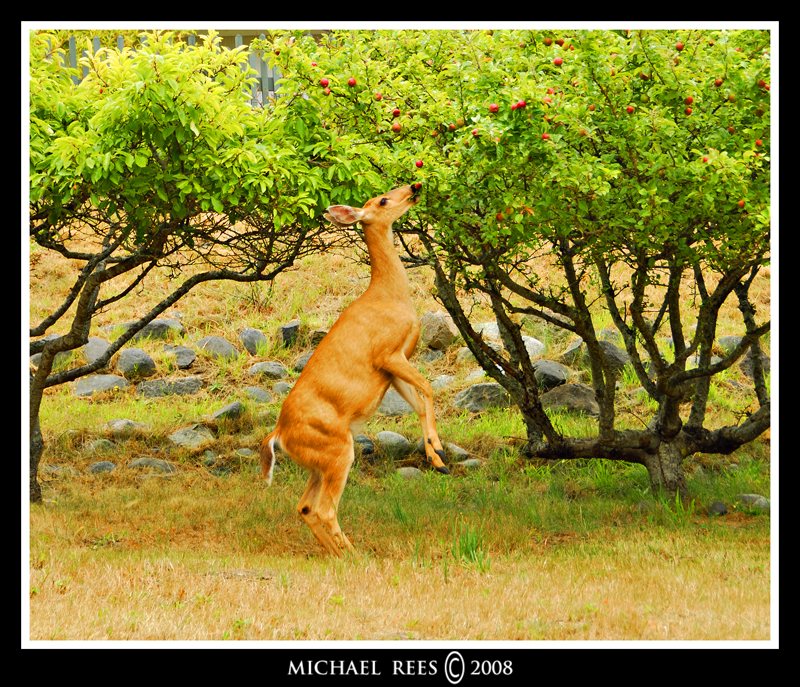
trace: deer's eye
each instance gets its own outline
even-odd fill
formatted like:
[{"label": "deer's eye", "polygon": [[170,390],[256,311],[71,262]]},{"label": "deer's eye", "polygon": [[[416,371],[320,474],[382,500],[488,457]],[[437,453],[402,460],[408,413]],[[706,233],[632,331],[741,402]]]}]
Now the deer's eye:
[{"label": "deer's eye", "polygon": [[387,200],[386,198],[381,198],[380,203],[381,206],[384,206],[386,204]]}]

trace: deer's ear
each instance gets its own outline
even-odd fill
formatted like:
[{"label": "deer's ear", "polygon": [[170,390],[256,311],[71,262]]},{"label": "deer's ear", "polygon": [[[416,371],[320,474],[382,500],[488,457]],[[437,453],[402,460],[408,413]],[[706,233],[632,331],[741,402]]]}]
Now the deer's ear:
[{"label": "deer's ear", "polygon": [[328,212],[323,216],[337,226],[342,227],[347,227],[359,222],[363,218],[364,210],[359,208],[355,208],[345,205],[336,205],[327,207]]}]

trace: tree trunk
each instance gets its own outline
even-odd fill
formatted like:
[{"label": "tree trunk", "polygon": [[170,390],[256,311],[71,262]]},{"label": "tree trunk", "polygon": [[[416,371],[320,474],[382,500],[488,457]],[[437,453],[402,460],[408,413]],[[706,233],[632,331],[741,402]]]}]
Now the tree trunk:
[{"label": "tree trunk", "polygon": [[685,479],[683,465],[683,453],[677,441],[668,442],[660,441],[654,453],[645,453],[645,466],[649,474],[651,490],[655,493],[663,490],[670,499],[674,499],[677,493],[681,499],[688,498],[689,494]]},{"label": "tree trunk", "polygon": [[42,503],[42,498],[41,488],[37,479],[39,463],[42,455],[44,446],[39,424],[39,419],[37,415],[31,424],[29,451],[30,461],[30,471],[29,475],[30,485],[30,501],[33,503]]}]

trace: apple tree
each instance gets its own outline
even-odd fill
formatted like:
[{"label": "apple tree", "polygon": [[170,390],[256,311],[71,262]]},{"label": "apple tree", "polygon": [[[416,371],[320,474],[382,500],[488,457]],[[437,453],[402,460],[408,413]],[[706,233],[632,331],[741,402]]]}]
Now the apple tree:
[{"label": "apple tree", "polygon": [[[645,465],[653,488],[687,495],[682,462],[694,453],[730,453],[770,427],[770,405],[759,340],[770,330],[769,313],[758,312],[749,295],[755,277],[770,261],[770,60],[768,31],[341,31],[328,36],[318,45],[291,32],[274,37],[275,58],[291,89],[304,92],[326,122],[388,181],[422,180],[426,195],[405,224],[415,229],[425,248],[413,258],[436,271],[437,296],[453,317],[467,344],[488,374],[506,389],[522,414],[527,434],[526,455],[549,459],[603,458]],[[600,410],[596,433],[590,437],[565,437],[542,408],[534,366],[523,343],[520,321],[523,317],[540,319],[582,339],[588,357],[592,385]],[[745,355],[750,355],[758,407],[736,426],[708,426],[711,381]],[[597,319],[601,311],[620,331],[633,372],[651,400],[652,415],[638,428],[622,430],[615,402],[621,367],[598,336]],[[466,316],[470,299],[481,293],[495,314],[506,350],[498,353],[475,332]],[[740,310],[743,336],[734,349],[718,358],[713,355],[720,308],[733,301]]]},{"label": "apple tree", "polygon": [[[330,240],[322,215],[325,206],[348,199],[331,180],[346,188],[378,175],[351,158],[343,143],[321,125],[320,112],[301,98],[285,98],[260,111],[248,106],[245,91],[251,76],[244,49],[224,50],[212,32],[193,48],[166,32],[147,33],[137,49],[102,48],[94,55],[86,38],[87,56],[80,60],[79,70],[87,66],[89,76],[74,84],[78,70],[68,69],[57,38],[42,32],[30,33],[30,182],[29,227],[31,244],[59,254],[75,265],[74,283],[57,308],[30,326],[30,354],[42,353],[30,383],[30,496],[33,501],[42,500],[36,472],[44,448],[38,418],[44,389],[73,380],[106,367],[110,360],[135,334],[199,283],[222,279],[243,282],[270,281],[302,255],[322,249]],[[54,372],[55,355],[86,345],[94,316],[135,292],[156,267],[173,270],[176,288],[114,342],[97,361]],[[40,338],[54,330],[58,336]]]}]

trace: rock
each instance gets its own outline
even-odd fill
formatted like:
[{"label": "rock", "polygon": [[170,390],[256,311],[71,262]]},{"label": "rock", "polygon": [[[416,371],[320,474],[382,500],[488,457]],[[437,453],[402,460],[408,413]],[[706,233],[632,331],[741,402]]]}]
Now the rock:
[{"label": "rock", "polygon": [[462,362],[466,362],[472,360],[476,360],[473,354],[468,347],[462,347],[457,350],[456,357],[457,361]]},{"label": "rock", "polygon": [[726,504],[720,501],[714,501],[711,506],[708,510],[708,515],[712,516],[721,515],[726,515],[728,511]]},{"label": "rock", "polygon": [[403,436],[397,433],[389,431],[384,431],[377,434],[375,441],[378,446],[385,452],[390,455],[396,457],[408,455],[412,450],[410,442]]},{"label": "rock", "polygon": [[486,373],[483,369],[479,369],[470,373],[465,379],[466,382],[475,382],[486,377]]},{"label": "rock", "polygon": [[429,348],[422,352],[417,358],[419,362],[425,363],[429,363],[444,357],[444,350],[439,350],[431,349]]},{"label": "rock", "polygon": [[146,425],[127,419],[116,419],[108,422],[104,427],[114,438],[121,438],[130,437],[147,429]]},{"label": "rock", "polygon": [[266,391],[260,388],[251,386],[245,388],[244,391],[247,397],[258,403],[270,403],[272,400],[272,396]]},{"label": "rock", "polygon": [[105,339],[97,337],[88,337],[88,341],[81,349],[84,360],[89,364],[93,363],[103,355],[110,346],[110,343]]},{"label": "rock", "polygon": [[240,353],[233,345],[222,337],[211,336],[202,338],[196,342],[195,347],[213,359],[234,360],[239,357]]},{"label": "rock", "polygon": [[89,444],[86,449],[88,453],[95,453],[109,451],[115,449],[114,444],[110,440],[106,439],[99,439]]},{"label": "rock", "polygon": [[736,336],[722,336],[717,341],[718,346],[725,356],[730,355],[733,351],[742,341],[742,337]]},{"label": "rock", "polygon": [[587,415],[593,417],[599,417],[599,406],[597,402],[594,389],[585,384],[579,383],[565,384],[552,389],[541,395],[540,400],[545,409],[556,411],[565,410],[583,412]]},{"label": "rock", "polygon": [[259,355],[258,348],[265,350],[269,344],[267,337],[260,330],[249,328],[244,328],[239,334],[239,338],[246,350],[252,355]]},{"label": "rock", "polygon": [[214,434],[206,427],[196,423],[195,425],[179,430],[168,437],[172,443],[183,448],[196,449],[216,440]]},{"label": "rock", "polygon": [[285,347],[292,346],[296,342],[300,327],[302,323],[300,320],[295,320],[287,324],[277,327],[277,334],[279,343]]},{"label": "rock", "polygon": [[534,376],[540,387],[547,390],[552,389],[558,386],[566,383],[569,377],[569,370],[562,365],[554,361],[546,360],[535,360],[531,363],[535,371]]},{"label": "rock", "polygon": [[584,356],[586,351],[585,342],[580,338],[571,342],[566,350],[562,355],[558,357],[558,362],[567,365],[578,365]]},{"label": "rock", "polygon": [[480,467],[484,464],[482,460],[473,458],[474,459],[467,459],[455,464],[459,466],[467,469],[471,469]]},{"label": "rock", "polygon": [[607,328],[598,331],[596,334],[598,340],[611,342],[616,345],[623,345],[623,338],[620,332],[615,328]]},{"label": "rock", "polygon": [[101,461],[91,464],[88,469],[90,473],[97,474],[105,472],[111,472],[115,470],[116,466],[113,462],[107,461]]},{"label": "rock", "polygon": [[149,377],[156,373],[156,365],[152,358],[143,350],[136,348],[129,348],[121,351],[118,358],[116,366],[117,371],[130,381],[135,381],[145,377]]},{"label": "rock", "polygon": [[234,419],[240,416],[244,409],[243,403],[236,401],[215,412],[211,416],[212,420],[229,419]]},{"label": "rock", "polygon": [[618,370],[631,363],[630,357],[626,352],[609,341],[599,340],[598,342],[609,360],[612,366]]},{"label": "rock", "polygon": [[323,338],[328,334],[328,330],[319,328],[318,329],[314,329],[309,332],[309,341],[311,346],[314,347],[318,346],[321,342]]},{"label": "rock", "polygon": [[295,362],[293,366],[294,371],[300,372],[304,369],[308,362],[314,351],[313,350],[298,358]]},{"label": "rock", "polygon": [[[75,351],[63,351],[56,354],[53,364],[54,368],[72,359]],[[38,367],[43,353],[36,353],[30,357],[30,362]],[[61,338],[61,335],[53,333],[54,334],[49,334],[36,341],[50,341]]]},{"label": "rock", "polygon": [[[443,447],[446,457],[450,460],[463,460],[469,458],[469,453],[464,449],[452,443],[444,443]],[[416,444],[416,452],[421,455],[426,455],[424,441],[424,437],[421,437]]]},{"label": "rock", "polygon": [[284,366],[276,362],[261,362],[255,364],[249,368],[248,375],[255,376],[272,380],[277,380],[285,378],[289,376],[289,373]]},{"label": "rock", "polygon": [[124,389],[130,386],[129,382],[122,377],[115,375],[88,375],[77,380],[73,387],[73,394],[80,396],[86,395],[90,396],[97,392],[101,392],[120,389]]},{"label": "rock", "polygon": [[456,395],[453,404],[456,408],[468,410],[472,412],[480,412],[491,407],[511,407],[511,398],[502,386],[498,383],[479,383],[468,388]]},{"label": "rock", "polygon": [[363,434],[358,434],[354,439],[355,445],[361,448],[361,455],[369,455],[373,454],[375,450],[375,446],[373,441]]},{"label": "rock", "polygon": [[[153,319],[131,338],[131,342],[137,342],[142,339],[150,338],[155,339],[167,339],[172,333],[182,336],[185,334],[185,329],[178,320],[170,318]],[[119,324],[101,327],[101,331],[111,333],[118,328],[122,329],[124,333],[136,325],[136,321],[131,321]]]},{"label": "rock", "polygon": [[163,348],[165,352],[176,357],[176,364],[179,369],[189,369],[196,359],[196,355],[194,351],[184,346],[167,344],[164,344]]},{"label": "rock", "polygon": [[737,494],[737,499],[753,508],[769,511],[770,509],[770,500],[759,494]]},{"label": "rock", "polygon": [[272,389],[276,394],[283,395],[287,394],[291,391],[292,387],[288,383],[280,381],[273,385]]},{"label": "rock", "polygon": [[132,469],[138,469],[149,468],[159,473],[173,473],[177,472],[177,467],[171,463],[163,460],[148,458],[139,458],[129,463],[126,467]]},{"label": "rock", "polygon": [[414,412],[413,407],[403,399],[397,391],[393,388],[389,388],[383,398],[376,412],[380,414],[392,416],[400,416],[409,414]]},{"label": "rock", "polygon": [[152,380],[141,382],[136,385],[136,393],[145,397],[159,397],[171,395],[187,395],[199,392],[203,387],[203,380],[198,377],[186,377],[171,380],[165,379]]},{"label": "rock", "polygon": [[[750,379],[754,379],[753,372],[753,358],[752,347],[739,363],[739,367],[743,374]],[[763,372],[765,375],[770,372],[771,365],[769,356],[762,350],[760,353],[760,358]]]},{"label": "rock", "polygon": [[459,335],[459,331],[455,325],[452,317],[444,310],[426,312],[420,319],[420,323],[422,328],[420,339],[422,344],[432,349],[440,350],[445,348],[451,344]]},{"label": "rock", "polygon": [[534,337],[526,336],[522,336],[523,342],[530,358],[535,359],[540,358],[546,351],[546,347],[544,343]]},{"label": "rock", "polygon": [[501,341],[501,337],[498,324],[495,322],[488,322],[476,325],[473,328],[476,333],[482,334],[484,339],[491,339],[499,342]]},{"label": "rock", "polygon": [[442,374],[432,380],[431,383],[433,390],[439,390],[449,385],[454,381],[455,381],[456,377],[450,375]]},{"label": "rock", "polygon": [[414,480],[422,478],[424,473],[417,468],[413,467],[401,467],[395,472],[399,477],[405,480]]}]

